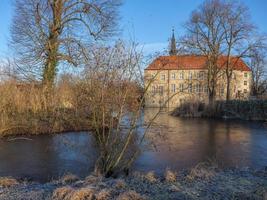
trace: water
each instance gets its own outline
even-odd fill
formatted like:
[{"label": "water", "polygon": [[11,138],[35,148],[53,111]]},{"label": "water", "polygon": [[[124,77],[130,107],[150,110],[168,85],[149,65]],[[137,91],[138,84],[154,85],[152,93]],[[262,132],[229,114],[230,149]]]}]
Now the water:
[{"label": "water", "polygon": [[[148,171],[152,170],[158,173],[163,173],[166,168],[169,168],[177,170],[189,168],[200,162],[206,161],[210,159],[216,159],[219,164],[223,167],[242,167],[247,166],[255,168],[261,168],[267,166],[267,124],[256,122],[232,121],[209,119],[184,119],[170,116],[165,113],[161,113],[156,119],[147,135],[149,145],[145,149],[133,166],[134,170],[144,171]],[[6,139],[0,140],[0,176],[11,176],[19,178],[25,178],[43,182],[53,178],[57,178],[66,173],[74,173],[81,177],[88,175],[93,169],[97,154],[93,141],[89,133],[82,132],[78,133],[69,133],[57,135],[47,135],[26,137],[32,140],[17,139],[19,140]],[[154,115],[155,111],[154,109],[145,110],[144,119],[146,123]]]}]

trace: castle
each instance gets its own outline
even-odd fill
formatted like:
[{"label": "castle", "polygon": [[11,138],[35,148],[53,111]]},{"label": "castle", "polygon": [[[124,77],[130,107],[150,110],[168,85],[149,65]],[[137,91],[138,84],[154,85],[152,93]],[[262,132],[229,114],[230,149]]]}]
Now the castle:
[{"label": "castle", "polygon": [[[185,102],[192,101],[198,101],[206,103],[209,101],[208,77],[207,57],[200,55],[178,55],[177,56],[174,33],[171,40],[170,56],[161,56],[157,58],[146,68],[144,73],[145,77],[145,86],[146,90],[145,95],[145,101],[146,107],[166,107],[175,108]],[[231,63],[235,64],[231,67],[232,72],[230,90],[230,99],[248,99],[250,95],[252,80],[252,73],[250,68],[246,65],[242,59],[235,57],[231,57]],[[217,65],[221,69],[217,76],[218,78],[215,90],[215,100],[226,100],[226,90],[227,86],[225,70],[225,64],[227,60],[227,56],[220,56]]]}]

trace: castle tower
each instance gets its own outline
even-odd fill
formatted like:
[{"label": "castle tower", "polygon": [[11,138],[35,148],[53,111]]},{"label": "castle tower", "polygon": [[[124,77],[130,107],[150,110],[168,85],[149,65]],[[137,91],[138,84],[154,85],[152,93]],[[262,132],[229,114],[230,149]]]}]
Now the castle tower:
[{"label": "castle tower", "polygon": [[170,41],[170,46],[169,47],[170,51],[169,49],[169,55],[174,56],[172,55],[177,55],[176,42],[175,36],[174,33],[174,29],[172,29],[172,37]]}]

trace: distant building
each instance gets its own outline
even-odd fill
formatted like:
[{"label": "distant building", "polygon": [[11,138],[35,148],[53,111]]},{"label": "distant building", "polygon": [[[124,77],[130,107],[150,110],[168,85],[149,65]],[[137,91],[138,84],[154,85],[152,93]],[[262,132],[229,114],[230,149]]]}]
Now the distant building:
[{"label": "distant building", "polygon": [[[176,107],[185,102],[190,101],[199,101],[207,103],[209,98],[209,94],[207,82],[208,71],[206,63],[207,63],[207,57],[198,55],[176,55],[176,51],[170,49],[170,56],[161,56],[155,59],[145,70],[145,86],[148,88],[146,93],[145,100],[147,107]],[[231,62],[235,63],[233,67],[233,72],[231,81],[230,94],[231,99],[248,99],[250,95],[252,82],[252,73],[250,68],[246,65],[242,59],[235,57],[231,57]],[[221,56],[218,61],[218,66],[222,68],[217,82],[216,91],[216,100],[226,100],[226,77],[224,72],[224,68],[227,58],[226,56]],[[176,42],[172,39],[171,43]]]}]

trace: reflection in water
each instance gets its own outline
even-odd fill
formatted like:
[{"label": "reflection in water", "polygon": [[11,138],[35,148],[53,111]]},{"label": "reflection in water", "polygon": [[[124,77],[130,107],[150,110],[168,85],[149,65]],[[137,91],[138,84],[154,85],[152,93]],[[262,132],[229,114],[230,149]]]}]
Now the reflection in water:
[{"label": "reflection in water", "polygon": [[[134,165],[134,170],[147,171],[153,170],[157,172],[162,173],[167,167],[178,170],[194,166],[200,162],[216,158],[221,166],[230,167],[241,166],[262,167],[267,166],[267,128],[261,123],[250,122],[230,121],[207,119],[186,119],[174,117],[162,112],[156,119],[148,133],[147,138],[148,144]],[[93,169],[97,154],[92,137],[87,133],[65,133],[67,134],[54,135],[32,136],[32,141],[24,140],[20,140],[8,141],[8,139],[0,140],[0,176],[11,176],[23,178],[32,178],[33,180],[44,181],[48,180],[52,177],[56,178],[68,172],[76,174],[83,177],[89,174]],[[147,122],[152,118],[157,110],[153,109],[149,109],[144,111],[144,121]],[[139,130],[144,131],[141,127]]]},{"label": "reflection in water", "polygon": [[0,140],[0,176],[12,176],[22,178],[26,178],[41,181],[49,180],[52,178],[57,178],[60,176],[69,172],[74,173],[80,176],[84,176],[93,170],[93,164],[96,158],[96,151],[92,144],[92,140],[89,134],[85,133],[66,133],[68,134],[54,135],[55,136],[50,135],[32,136],[30,140],[15,140],[9,141],[8,139],[4,140]]},{"label": "reflection in water", "polygon": [[[210,119],[189,119],[173,117],[165,113],[161,113],[155,120],[153,125],[148,134],[148,138],[157,151],[150,150],[146,150],[136,164],[136,167],[143,170],[151,169],[160,172],[164,171],[168,167],[175,169],[181,169],[193,166],[200,162],[206,161],[210,159],[216,159],[222,167],[232,167],[245,166],[260,167],[267,166],[267,130],[261,123],[234,121],[229,121]],[[158,110],[156,109],[145,110],[144,117],[145,122],[149,122]]]}]

